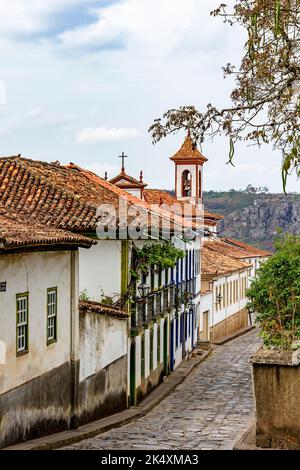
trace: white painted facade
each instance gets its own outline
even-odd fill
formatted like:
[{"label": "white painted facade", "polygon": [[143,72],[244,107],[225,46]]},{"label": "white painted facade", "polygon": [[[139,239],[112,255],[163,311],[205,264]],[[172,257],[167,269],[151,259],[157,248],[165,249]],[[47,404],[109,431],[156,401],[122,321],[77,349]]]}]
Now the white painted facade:
[{"label": "white painted facade", "polygon": [[[214,326],[245,308],[247,303],[247,299],[245,295],[245,291],[249,286],[249,280],[248,269],[244,271],[234,273],[228,276],[222,276],[211,281],[212,289],[204,292],[201,298],[200,332],[203,333],[204,329],[204,324],[203,317],[206,311],[208,312],[209,324],[209,328]],[[220,304],[217,300],[218,294],[221,294],[222,298]]]},{"label": "white painted facade", "polygon": [[121,241],[117,240],[98,240],[96,245],[94,245],[88,250],[81,248],[79,250],[79,292],[86,291],[90,299],[94,301],[100,302],[103,295],[111,297],[115,299],[120,296],[121,288]]},{"label": "white painted facade", "polygon": [[85,314],[80,314],[80,347],[79,351],[80,357],[80,370],[79,379],[81,381],[93,375],[127,354],[128,342],[128,321],[107,315],[87,313]]},{"label": "white painted facade", "polygon": [[[71,257],[79,253],[63,252],[42,252],[18,254],[1,254],[0,263],[1,281],[7,281],[7,292],[0,292],[0,338],[5,344],[5,364],[0,367],[0,395],[41,375],[69,361],[72,353],[71,322],[72,315],[71,308],[71,278],[72,262]],[[18,357],[16,351],[16,294],[28,293],[29,305],[28,309],[29,325],[29,337],[28,352]],[[47,345],[47,288],[57,287],[57,342]],[[74,323],[74,326],[78,321],[78,309]],[[73,334],[78,336],[78,328]],[[75,293],[78,299],[78,286]]]}]

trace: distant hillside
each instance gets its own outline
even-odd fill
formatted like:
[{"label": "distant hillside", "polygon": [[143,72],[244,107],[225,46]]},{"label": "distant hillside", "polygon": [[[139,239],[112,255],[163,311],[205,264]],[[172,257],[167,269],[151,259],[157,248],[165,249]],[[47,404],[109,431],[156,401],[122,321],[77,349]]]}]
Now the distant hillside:
[{"label": "distant hillside", "polygon": [[220,235],[228,236],[246,242],[251,243],[261,248],[272,249],[274,240],[278,227],[285,232],[296,233],[300,233],[300,194],[291,194],[287,195],[281,194],[255,193],[243,191],[232,191],[227,192],[220,192],[210,191],[204,193],[204,201],[205,209],[209,211],[218,213],[224,216],[224,220],[219,223],[219,229]]}]

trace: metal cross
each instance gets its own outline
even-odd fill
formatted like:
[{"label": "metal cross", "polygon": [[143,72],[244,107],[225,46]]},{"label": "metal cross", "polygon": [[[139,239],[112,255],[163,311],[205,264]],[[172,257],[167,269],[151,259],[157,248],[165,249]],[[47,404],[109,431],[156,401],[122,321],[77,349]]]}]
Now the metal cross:
[{"label": "metal cross", "polygon": [[122,155],[117,158],[122,158],[122,171],[125,171],[124,160],[126,158],[127,158],[129,157],[125,155],[123,151],[122,154]]}]

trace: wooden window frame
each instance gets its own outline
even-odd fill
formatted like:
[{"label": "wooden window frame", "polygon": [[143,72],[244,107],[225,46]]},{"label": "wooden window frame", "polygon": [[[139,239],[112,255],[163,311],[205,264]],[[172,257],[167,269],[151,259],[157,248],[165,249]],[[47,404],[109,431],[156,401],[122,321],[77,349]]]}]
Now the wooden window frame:
[{"label": "wooden window frame", "polygon": [[[47,289],[47,314],[46,331],[47,345],[49,345],[57,342],[57,324],[58,316],[57,318],[58,302],[58,288],[56,287],[52,287]],[[49,315],[49,305],[50,307],[49,300],[49,294],[53,293],[54,291],[55,293],[55,302],[54,304],[52,302],[51,306],[54,305],[55,308],[55,313],[51,313],[51,315]],[[49,337],[49,321],[50,319],[54,319],[54,326],[51,327],[54,328],[54,335],[53,337]]]},{"label": "wooden window frame", "polygon": [[[24,292],[26,293],[16,294],[16,353],[17,357],[27,354],[29,351],[29,292]],[[26,322],[20,322],[19,319],[19,314],[22,310],[18,308],[18,302],[22,299],[26,299]],[[25,345],[24,349],[19,349],[18,345],[19,343],[19,339],[22,335],[19,335],[19,329],[25,327],[25,332],[24,336],[26,344]]]}]

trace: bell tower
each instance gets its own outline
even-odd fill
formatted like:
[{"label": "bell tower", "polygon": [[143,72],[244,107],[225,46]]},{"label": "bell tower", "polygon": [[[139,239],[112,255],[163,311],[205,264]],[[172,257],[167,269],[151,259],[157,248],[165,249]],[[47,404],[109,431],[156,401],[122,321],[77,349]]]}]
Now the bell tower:
[{"label": "bell tower", "polygon": [[175,190],[177,199],[189,202],[192,204],[197,206],[202,204],[203,176],[203,165],[208,159],[202,155],[192,140],[189,132],[183,144],[177,153],[170,158],[175,164]]}]

